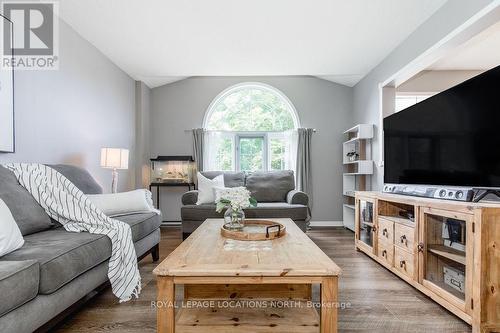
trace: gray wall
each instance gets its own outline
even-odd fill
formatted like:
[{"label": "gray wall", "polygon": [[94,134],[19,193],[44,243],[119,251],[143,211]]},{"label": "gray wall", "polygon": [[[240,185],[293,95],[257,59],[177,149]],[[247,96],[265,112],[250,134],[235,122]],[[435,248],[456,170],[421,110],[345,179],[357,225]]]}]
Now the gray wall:
[{"label": "gray wall", "polygon": [[88,169],[106,190],[110,191],[111,171],[99,168],[100,148],[104,146],[130,148],[130,170],[119,170],[120,177],[119,190],[134,188],[135,102],[135,82],[64,22],[60,20],[60,68],[56,71],[16,71],[15,78],[16,154],[0,154],[0,163],[12,161],[18,162],[66,163],[82,166]]},{"label": "gray wall", "polygon": [[[342,151],[343,131],[353,124],[351,117],[352,107],[352,88],[311,77],[296,76],[298,77],[195,77],[156,88],[152,90],[151,141],[151,155],[192,155],[192,142],[191,133],[187,130],[202,126],[203,117],[211,101],[223,90],[235,84],[248,81],[268,84],[282,91],[291,101],[297,110],[302,126],[318,129],[313,138],[313,170],[314,196],[313,219],[317,221],[342,221]],[[167,189],[162,197],[163,217],[168,220],[180,220],[179,213],[180,196],[185,189]]]},{"label": "gray wall", "polygon": [[150,125],[151,99],[151,89],[142,82],[136,80],[136,148],[135,183],[137,188],[148,188],[150,181],[150,149],[151,135],[150,131],[151,123]]},{"label": "gray wall", "polygon": [[[354,117],[356,122],[376,124],[376,131],[380,131],[379,124],[379,84],[386,80],[449,34],[485,7],[495,1],[489,0],[455,0],[449,1],[415,31],[387,57],[354,87]],[[383,184],[383,168],[377,164],[372,179],[372,188],[380,190]],[[377,163],[381,158],[381,150],[377,133],[372,145],[374,159]]]}]

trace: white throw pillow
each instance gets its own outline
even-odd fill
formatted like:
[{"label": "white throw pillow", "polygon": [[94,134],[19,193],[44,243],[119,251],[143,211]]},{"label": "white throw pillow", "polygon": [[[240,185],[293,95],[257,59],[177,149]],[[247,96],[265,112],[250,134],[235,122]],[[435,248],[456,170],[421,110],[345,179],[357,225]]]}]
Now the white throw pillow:
[{"label": "white throw pillow", "polygon": [[197,174],[198,182],[198,198],[197,205],[215,203],[215,197],[214,188],[224,187],[224,175],[222,174],[218,176],[211,180],[202,175],[199,171]]},{"label": "white throw pillow", "polygon": [[10,210],[3,200],[0,198],[0,257],[1,257],[22,247],[24,243],[24,239],[23,238],[19,228],[12,215]]},{"label": "white throw pillow", "polygon": [[96,207],[100,209],[103,213],[109,217],[114,217],[131,214],[153,212],[160,215],[160,211],[154,208],[151,191],[143,189],[136,190],[125,192],[109,194],[105,194],[87,195],[90,201],[94,203]]},{"label": "white throw pillow", "polygon": [[214,187],[214,201],[216,202],[220,200],[221,199],[221,195],[223,195],[228,188],[226,187]]}]

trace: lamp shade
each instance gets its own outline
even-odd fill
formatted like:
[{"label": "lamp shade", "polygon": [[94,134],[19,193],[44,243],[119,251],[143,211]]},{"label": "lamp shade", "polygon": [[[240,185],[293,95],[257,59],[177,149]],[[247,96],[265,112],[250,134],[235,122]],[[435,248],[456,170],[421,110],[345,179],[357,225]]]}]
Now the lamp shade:
[{"label": "lamp shade", "polygon": [[105,168],[116,169],[128,169],[129,151],[128,149],[114,148],[101,148],[101,167]]}]

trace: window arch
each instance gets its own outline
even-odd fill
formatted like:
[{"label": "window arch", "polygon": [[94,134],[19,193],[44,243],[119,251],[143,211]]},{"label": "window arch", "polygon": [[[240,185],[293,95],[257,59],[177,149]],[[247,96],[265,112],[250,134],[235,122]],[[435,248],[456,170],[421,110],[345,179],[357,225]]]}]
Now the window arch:
[{"label": "window arch", "polygon": [[296,110],[290,100],[280,91],[272,86],[261,83],[248,82],[235,85],[228,88],[219,94],[212,102],[206,112],[203,124],[207,130],[240,131],[274,131],[278,132],[288,130],[297,129],[300,125]]},{"label": "window arch", "polygon": [[209,106],[204,117],[203,126],[206,130],[205,159],[204,164],[206,170],[231,170],[246,171],[294,169],[296,152],[294,143],[296,130],[300,125],[296,110],[288,98],[280,91],[273,87],[262,83],[248,82],[229,87],[218,95]]}]

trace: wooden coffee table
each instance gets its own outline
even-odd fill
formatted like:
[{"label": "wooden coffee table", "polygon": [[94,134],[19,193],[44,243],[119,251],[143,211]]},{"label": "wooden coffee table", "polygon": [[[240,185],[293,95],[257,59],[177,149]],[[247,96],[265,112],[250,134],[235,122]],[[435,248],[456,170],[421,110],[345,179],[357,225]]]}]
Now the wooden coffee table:
[{"label": "wooden coffee table", "polygon": [[[154,271],[157,276],[157,322],[158,332],[289,332],[337,332],[337,313],[338,277],[341,272],[340,268],[304,233],[289,219],[270,219],[286,225],[287,231],[286,236],[270,241],[237,241],[224,238],[219,233],[224,220],[212,219],[206,221],[185,241],[168,256]],[[321,301],[318,305],[311,302],[311,284],[321,284]],[[184,285],[184,301],[182,306],[175,306],[175,285]],[[321,315],[318,314],[314,305],[321,307]]]}]

